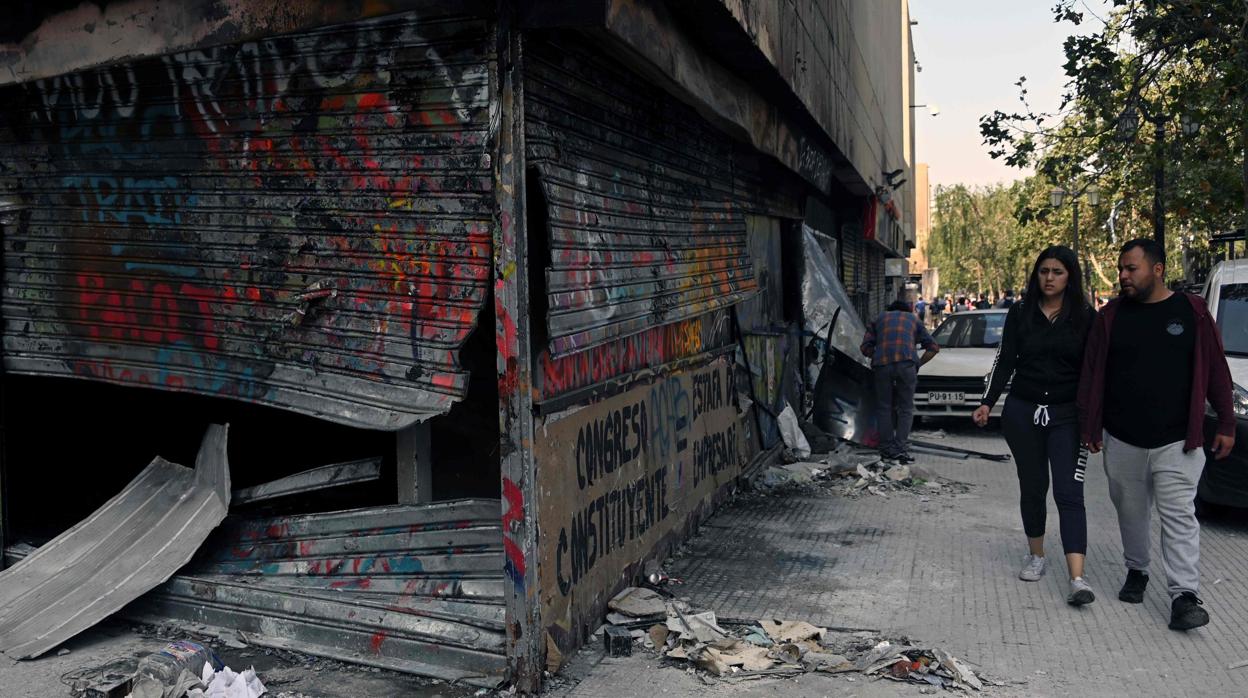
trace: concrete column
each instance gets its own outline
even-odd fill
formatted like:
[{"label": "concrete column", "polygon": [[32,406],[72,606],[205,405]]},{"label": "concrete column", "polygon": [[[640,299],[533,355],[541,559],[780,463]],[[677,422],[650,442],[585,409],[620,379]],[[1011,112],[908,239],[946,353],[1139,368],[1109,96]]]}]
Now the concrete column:
[{"label": "concrete column", "polygon": [[545,639],[540,617],[536,507],[535,464],[532,456],[533,416],[530,333],[524,154],[524,109],[522,36],[506,3],[500,3],[497,49],[498,63],[491,80],[500,118],[495,123],[494,187],[497,206],[493,244],[494,293],[500,418],[501,520],[503,534],[508,666],[511,683],[522,694],[536,693],[541,687]]},{"label": "concrete column", "polygon": [[396,432],[396,475],[398,490],[398,504],[414,504],[432,502],[431,431],[428,422],[421,422]]}]

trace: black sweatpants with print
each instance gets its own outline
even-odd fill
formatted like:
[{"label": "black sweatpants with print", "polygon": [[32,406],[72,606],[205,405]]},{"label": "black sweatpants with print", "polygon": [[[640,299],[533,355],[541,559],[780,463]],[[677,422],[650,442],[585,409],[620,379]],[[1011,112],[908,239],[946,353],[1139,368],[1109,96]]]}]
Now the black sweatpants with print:
[{"label": "black sweatpants with print", "polygon": [[1086,518],[1083,493],[1087,452],[1080,448],[1076,405],[1072,403],[1041,406],[1009,394],[1002,412],[1002,429],[1015,461],[1020,487],[1020,505],[1025,534],[1030,538],[1042,537],[1045,532],[1048,488],[1052,474],[1053,497],[1058,510],[1061,536],[1064,552],[1086,554],[1087,541]]}]

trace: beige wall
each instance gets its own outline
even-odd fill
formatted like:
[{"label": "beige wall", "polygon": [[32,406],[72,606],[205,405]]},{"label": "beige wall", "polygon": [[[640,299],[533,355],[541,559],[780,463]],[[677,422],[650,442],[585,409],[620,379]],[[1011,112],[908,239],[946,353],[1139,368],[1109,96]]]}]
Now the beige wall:
[{"label": "beige wall", "polygon": [[915,189],[916,193],[915,208],[915,219],[916,245],[909,256],[910,262],[910,273],[919,274],[928,268],[927,247],[930,234],[930,215],[931,193],[929,179],[929,167],[927,163],[918,163],[915,168]]}]

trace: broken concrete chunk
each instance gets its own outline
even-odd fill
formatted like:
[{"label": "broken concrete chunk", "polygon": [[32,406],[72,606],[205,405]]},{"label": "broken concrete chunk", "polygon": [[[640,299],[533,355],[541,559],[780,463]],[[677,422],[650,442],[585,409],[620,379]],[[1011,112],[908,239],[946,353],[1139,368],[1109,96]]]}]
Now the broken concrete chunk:
[{"label": "broken concrete chunk", "polygon": [[884,474],[890,480],[897,482],[903,481],[911,478],[911,471],[908,465],[898,465],[887,470]]},{"label": "broken concrete chunk", "polygon": [[667,618],[666,626],[670,631],[675,632],[686,638],[695,639],[699,642],[708,643],[726,638],[729,634],[724,629],[718,626],[714,612],[709,611],[699,614],[684,614]]},{"label": "broken concrete chunk", "polygon": [[653,590],[639,587],[627,587],[608,602],[608,608],[633,617],[639,617],[657,615],[666,613],[667,607],[665,599]]}]

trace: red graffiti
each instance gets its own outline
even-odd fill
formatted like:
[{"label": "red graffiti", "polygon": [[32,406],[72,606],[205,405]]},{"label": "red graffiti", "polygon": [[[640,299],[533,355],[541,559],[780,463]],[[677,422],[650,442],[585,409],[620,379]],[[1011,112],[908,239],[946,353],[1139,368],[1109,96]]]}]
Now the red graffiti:
[{"label": "red graffiti", "polygon": [[505,570],[511,580],[522,591],[526,585],[524,579],[526,568],[525,556],[522,549],[512,537],[513,529],[522,527],[524,520],[524,501],[523,494],[518,485],[511,478],[504,478],[503,485],[503,498],[507,505],[502,517],[502,523],[504,535]]},{"label": "red graffiti", "polygon": [[551,358],[549,351],[543,351],[539,360],[542,397],[549,398],[581,388],[599,384],[626,374],[694,356],[728,343],[727,322],[717,322],[717,315],[689,319],[649,329],[644,332],[561,357]]}]

